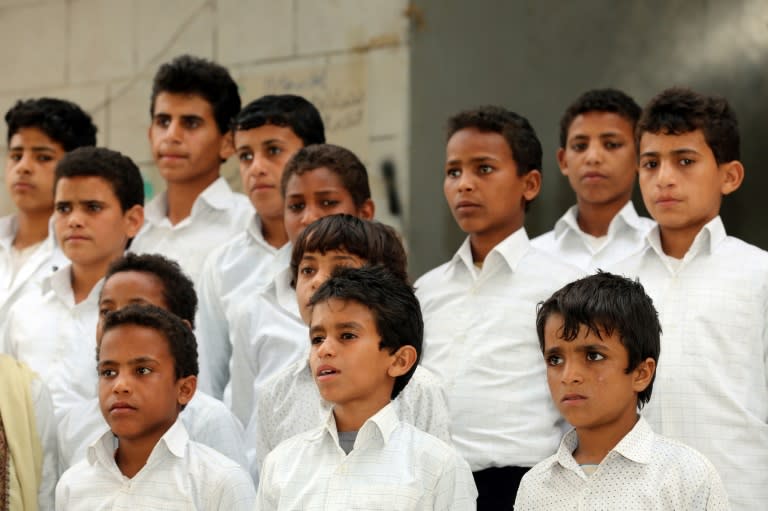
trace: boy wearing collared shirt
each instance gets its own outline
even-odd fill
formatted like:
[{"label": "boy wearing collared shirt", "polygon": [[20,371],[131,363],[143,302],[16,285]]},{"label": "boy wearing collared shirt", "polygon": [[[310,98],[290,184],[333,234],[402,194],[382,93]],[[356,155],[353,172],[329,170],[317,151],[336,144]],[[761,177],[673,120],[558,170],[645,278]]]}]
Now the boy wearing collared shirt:
[{"label": "boy wearing collared shirt", "polygon": [[727,496],[713,465],[697,451],[681,443],[656,435],[636,410],[650,400],[660,349],[660,325],[652,302],[638,282],[607,273],[599,273],[567,285],[540,304],[536,320],[536,328],[547,371],[547,380],[552,398],[565,419],[575,428],[565,435],[556,454],[536,465],[523,477],[514,509],[562,511],[582,509],[670,510],[729,510]]},{"label": "boy wearing collared shirt", "polygon": [[714,463],[722,477],[734,510],[761,509],[768,500],[768,336],[768,252],[727,235],[719,211],[723,196],[738,190],[744,178],[744,169],[739,159],[739,133],[735,113],[724,98],[699,94],[688,89],[673,88],[658,94],[643,110],[636,134],[639,151],[639,182],[645,205],[659,225],[648,233],[648,248],[613,267],[612,271],[639,278],[659,310],[663,330],[662,349],[664,355],[659,366],[654,396],[644,414],[655,431],[697,448]]},{"label": "boy wearing collared shirt", "polygon": [[358,269],[342,269],[322,285],[310,299],[310,366],[322,398],[334,404],[322,426],[287,440],[267,456],[257,498],[256,510],[313,509],[474,510],[476,492],[467,463],[447,444],[399,420],[391,402],[405,386],[414,373],[420,356],[423,325],[417,300],[409,285],[381,267]]},{"label": "boy wearing collared shirt", "polygon": [[[368,221],[349,215],[330,215],[317,220],[304,229],[295,241],[290,264],[291,280],[296,290],[295,297],[301,318],[294,319],[283,314],[280,328],[288,338],[306,339],[310,315],[309,301],[313,293],[339,268],[369,265],[383,265],[394,275],[407,282],[407,257],[400,238],[392,228],[375,221]],[[304,355],[300,360],[284,369],[255,389],[254,411],[248,425],[246,440],[255,451],[251,471],[255,480],[267,454],[285,439],[317,427],[327,412],[329,404],[321,399],[309,366],[308,356]],[[397,406],[399,419],[446,442],[450,442],[448,409],[442,384],[435,376],[419,365],[409,383],[393,402]],[[259,299],[252,305],[264,318],[274,314],[274,306],[269,300]],[[271,331],[277,330],[275,326],[265,326]]]},{"label": "boy wearing collared shirt", "polygon": [[150,108],[151,122],[148,132],[153,156],[159,172],[166,183],[166,189],[147,205],[146,223],[134,242],[133,251],[139,253],[160,253],[178,262],[193,281],[197,283],[206,255],[244,230],[252,218],[253,209],[245,195],[233,192],[220,173],[221,164],[233,154],[230,123],[240,109],[241,104],[237,86],[225,68],[205,59],[182,55],[160,66],[154,78]]},{"label": "boy wearing collared shirt", "polygon": [[3,350],[26,363],[44,379],[50,389],[57,420],[76,403],[95,397],[96,377],[88,362],[92,360],[98,312],[98,298],[104,275],[110,263],[122,255],[142,224],[144,193],[143,184],[138,167],[126,156],[108,149],[93,147],[81,147],[65,155],[56,167],[54,186],[54,228],[59,245],[71,264],[64,266],[30,290],[12,306],[8,314],[3,337]]},{"label": "boy wearing collared shirt", "polygon": [[566,176],[576,196],[577,204],[569,209],[557,222],[554,229],[532,240],[533,245],[589,272],[620,260],[638,251],[644,246],[646,234],[653,224],[651,220],[637,215],[631,200],[637,169],[634,129],[641,110],[634,100],[621,91],[613,89],[599,89],[586,92],[568,107],[560,122],[560,146],[557,157],[561,172]]},{"label": "boy wearing collared shirt", "polygon": [[183,321],[165,310],[149,305],[132,305],[106,315],[97,351],[100,408],[111,429],[89,448],[88,457],[64,473],[56,489],[56,510],[84,510],[93,511],[122,508],[139,509],[251,511],[254,499],[254,487],[248,475],[238,464],[214,450],[190,440],[185,427],[178,419],[179,413],[194,395],[198,370],[196,344],[192,331]]},{"label": "boy wearing collared shirt", "polygon": [[210,388],[211,394],[221,399],[224,389],[230,378],[229,368],[232,351],[230,330],[233,313],[240,301],[251,295],[270,282],[276,272],[283,269],[285,257],[290,248],[283,221],[284,207],[280,184],[285,165],[298,150],[305,146],[325,143],[324,127],[321,117],[314,105],[302,97],[288,94],[264,96],[250,103],[237,115],[232,124],[234,146],[240,169],[242,185],[256,211],[246,230],[208,256],[202,270],[198,288],[200,303],[196,332],[201,354],[201,388]]},{"label": "boy wearing collared shirt", "polygon": [[[290,252],[286,251],[274,261],[280,268],[257,295],[240,300],[237,307],[233,308],[231,325],[232,351],[230,370],[231,380],[224,399],[242,422],[246,424],[252,414],[254,403],[254,388],[285,367],[300,359],[306,352],[303,335],[293,338],[283,325],[300,319],[289,269]],[[301,148],[286,166],[281,179],[281,190],[284,200],[284,223],[289,242],[295,241],[301,231],[315,220],[328,215],[343,213],[370,220],[374,213],[366,168],[355,154],[345,148],[330,144],[316,144]],[[275,306],[264,306],[263,301],[269,302]]]},{"label": "boy wearing collared shirt", "polygon": [[96,129],[88,114],[75,104],[68,101],[51,98],[20,100],[5,114],[8,147],[5,180],[7,190],[17,209],[15,214],[0,218],[0,329],[12,303],[22,295],[29,282],[37,283],[67,262],[57,247],[50,229],[50,218],[53,212],[53,187],[55,166],[66,153],[79,147],[96,145]]},{"label": "boy wearing collared shirt", "polygon": [[[107,314],[131,304],[150,304],[167,310],[183,320],[193,330],[197,299],[191,280],[183,273],[178,264],[158,254],[138,254],[129,253],[111,264],[105,276],[99,299],[99,322],[97,326],[97,337]],[[239,421],[222,402],[198,390],[180,415],[192,440],[211,447],[245,467],[247,463],[243,449],[243,428]],[[61,466],[66,469],[85,458],[88,446],[101,436],[108,428],[99,408],[98,397],[75,406],[59,421],[58,430]]]},{"label": "boy wearing collared shirt", "polygon": [[527,119],[502,108],[489,106],[457,114],[449,120],[444,183],[445,197],[458,225],[469,235],[452,260],[422,276],[415,284],[425,321],[424,366],[443,379],[448,397],[453,443],[472,468],[479,492],[478,510],[511,509],[520,477],[528,468],[555,451],[561,434],[562,419],[547,396],[532,320],[536,304],[565,283],[579,277],[579,271],[552,256],[531,247],[524,227],[525,211],[541,190],[541,145]]}]

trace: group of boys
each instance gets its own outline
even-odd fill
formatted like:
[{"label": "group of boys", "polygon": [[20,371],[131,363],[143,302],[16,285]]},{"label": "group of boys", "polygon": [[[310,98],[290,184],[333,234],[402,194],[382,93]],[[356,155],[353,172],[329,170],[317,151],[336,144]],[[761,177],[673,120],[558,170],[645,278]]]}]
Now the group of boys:
[{"label": "group of boys", "polygon": [[[364,164],[346,148],[326,143],[321,113],[306,99],[292,95],[265,95],[242,108],[236,85],[225,68],[202,59],[183,55],[160,67],[153,82],[149,138],[156,165],[167,187],[145,207],[141,172],[127,156],[94,145],[96,130],[87,114],[70,102],[53,99],[19,101],[7,114],[9,155],[5,181],[18,212],[0,224],[0,369],[0,509],[319,509],[758,509],[768,494],[768,253],[726,235],[718,210],[723,196],[739,188],[743,178],[736,117],[725,100],[678,88],[661,92],[642,110],[627,94],[610,89],[588,91],[567,109],[561,121],[558,165],[576,193],[576,204],[544,235],[529,241],[524,225],[526,212],[542,187],[542,148],[528,120],[503,108],[490,106],[458,113],[448,120],[444,188],[447,205],[467,238],[452,259],[409,285],[404,247],[393,229],[372,220],[375,212]],[[232,191],[220,173],[221,163],[235,154],[246,197]],[[630,201],[637,174],[644,202],[654,221],[639,216]]]}]

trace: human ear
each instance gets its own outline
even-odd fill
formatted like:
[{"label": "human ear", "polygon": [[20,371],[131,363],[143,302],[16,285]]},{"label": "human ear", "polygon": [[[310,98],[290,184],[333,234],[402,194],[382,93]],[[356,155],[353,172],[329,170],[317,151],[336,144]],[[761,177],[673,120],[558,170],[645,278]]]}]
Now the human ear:
[{"label": "human ear", "polygon": [[235,151],[233,136],[232,131],[228,131],[223,135],[220,147],[219,154],[221,160],[226,161]]},{"label": "human ear", "polygon": [[528,203],[538,196],[541,188],[542,178],[542,173],[538,170],[534,169],[521,177],[524,185],[523,196]]},{"label": "human ear", "polygon": [[375,206],[373,200],[369,198],[358,208],[358,217],[367,220],[372,220],[374,216]]},{"label": "human ear", "polygon": [[416,349],[410,345],[406,345],[400,347],[394,354],[388,371],[388,375],[394,378],[408,373],[417,361],[418,355]]},{"label": "human ear", "polygon": [[646,389],[651,382],[655,373],[656,363],[654,359],[649,357],[639,363],[633,372],[633,390],[639,393]]},{"label": "human ear", "polygon": [[125,233],[128,238],[134,238],[142,226],[144,221],[144,207],[138,204],[136,204],[123,213]]},{"label": "human ear", "polygon": [[560,147],[557,151],[556,156],[559,167],[561,172],[564,176],[568,176],[568,170],[567,163],[565,159],[565,155],[566,151],[565,148]]},{"label": "human ear", "polygon": [[189,403],[196,391],[197,381],[197,377],[191,374],[190,376],[179,378],[176,383],[177,389],[177,400],[179,404],[183,406]]},{"label": "human ear", "polygon": [[736,160],[719,165],[723,173],[721,187],[721,192],[723,195],[727,195],[738,189],[742,184],[744,177],[744,168],[742,163],[737,160]]}]

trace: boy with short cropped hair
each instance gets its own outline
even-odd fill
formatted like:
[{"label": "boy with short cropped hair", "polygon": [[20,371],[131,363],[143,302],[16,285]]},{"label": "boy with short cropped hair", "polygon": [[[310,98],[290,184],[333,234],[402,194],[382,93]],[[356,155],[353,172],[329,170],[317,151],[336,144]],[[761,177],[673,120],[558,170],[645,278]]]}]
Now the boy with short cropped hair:
[{"label": "boy with short cropped hair", "polygon": [[416,282],[416,293],[420,300],[425,322],[425,366],[443,379],[447,391],[453,442],[474,472],[479,494],[478,510],[509,509],[513,504],[519,480],[528,468],[555,451],[561,432],[561,418],[548,398],[544,382],[544,368],[539,365],[532,319],[537,303],[580,273],[553,256],[532,248],[524,227],[525,211],[538,194],[541,186],[541,145],[530,123],[524,117],[499,107],[488,106],[460,113],[449,119],[444,184],[445,197],[457,223],[469,235],[452,260],[429,272]]},{"label": "boy with short cropped hair", "polygon": [[550,253],[586,271],[591,271],[622,259],[638,251],[644,246],[646,234],[653,224],[652,220],[638,216],[631,200],[637,169],[634,129],[641,110],[635,101],[623,92],[615,89],[596,89],[585,92],[569,106],[560,121],[560,146],[557,157],[561,172],[566,176],[576,196],[577,204],[570,208],[556,223],[554,229],[532,240],[532,246]]},{"label": "boy with short cropped hair", "polygon": [[221,164],[233,153],[230,131],[231,121],[241,108],[237,86],[225,68],[208,60],[183,54],[160,66],[154,78],[150,110],[152,122],[148,131],[153,157],[167,188],[147,205],[147,223],[135,240],[133,251],[139,253],[161,253],[178,262],[196,283],[206,255],[245,229],[253,214],[253,209],[245,196],[233,192],[220,173]]},{"label": "boy with short cropped hair", "polygon": [[254,488],[246,472],[236,463],[214,450],[191,440],[182,422],[178,420],[179,413],[195,394],[198,369],[196,343],[192,331],[181,319],[162,309],[149,305],[131,305],[106,315],[97,350],[99,378],[99,403],[110,430],[89,448],[88,457],[67,471],[56,487],[56,509],[67,511],[124,508],[200,509],[213,510],[251,510],[254,502]]},{"label": "boy with short cropped hair", "polygon": [[423,327],[418,301],[409,285],[383,268],[342,269],[320,287],[310,300],[310,367],[322,398],[334,404],[321,426],[281,443],[266,459],[255,508],[266,510],[319,508],[328,509],[397,509],[474,510],[476,493],[469,468],[454,449],[436,438],[400,420],[391,402],[403,389],[413,375],[420,356]]},{"label": "boy with short cropped hair", "polygon": [[613,267],[612,271],[639,278],[656,304],[661,317],[663,357],[659,366],[655,394],[644,414],[655,431],[696,448],[714,463],[721,475],[734,510],[761,509],[768,500],[768,390],[768,252],[727,235],[719,213],[722,198],[738,189],[744,179],[744,168],[740,161],[738,123],[734,112],[724,98],[700,94],[688,89],[674,88],[663,91],[649,102],[640,118],[636,134],[639,151],[639,182],[645,205],[658,225],[648,235],[648,248]]},{"label": "boy with short cropped hair", "polygon": [[[105,276],[99,299],[99,318],[97,337],[107,314],[131,304],[149,304],[165,309],[183,320],[190,328],[194,328],[194,323],[197,299],[191,280],[183,273],[177,263],[157,254],[138,254],[128,253],[111,264]],[[211,447],[245,467],[247,463],[243,447],[243,429],[240,423],[222,402],[198,390],[180,416],[192,440]],[[58,431],[61,466],[66,469],[85,458],[88,446],[100,437],[108,427],[99,409],[98,398],[74,406],[59,422]]]},{"label": "boy with short cropped hair", "polygon": [[230,337],[230,323],[233,310],[242,299],[252,294],[271,281],[277,271],[284,268],[290,252],[283,221],[284,208],[280,185],[283,169],[292,156],[305,145],[325,143],[324,127],[321,117],[314,105],[301,96],[285,94],[264,96],[248,104],[235,118],[232,123],[234,146],[239,165],[243,188],[247,193],[256,212],[252,217],[247,229],[216,250],[207,258],[202,270],[198,290],[201,298],[196,331],[201,357],[201,387],[210,388],[212,394],[220,398],[229,379],[229,367],[232,348]]},{"label": "boy with short cropped hair", "polygon": [[650,400],[660,349],[660,325],[652,302],[638,282],[601,272],[566,285],[539,305],[536,324],[540,347],[544,357],[551,396],[565,419],[575,428],[565,435],[556,454],[539,463],[523,477],[514,509],[527,510],[625,509],[704,510],[726,510],[730,508],[720,479],[711,463],[697,451],[679,442],[656,435],[638,411]]},{"label": "boy with short cropped hair", "polygon": [[[230,369],[231,381],[224,398],[235,414],[243,423],[247,423],[254,407],[254,388],[271,376],[299,359],[306,351],[302,342],[303,336],[292,337],[293,329],[285,330],[283,326],[300,320],[287,259],[282,264],[271,280],[259,293],[241,301],[233,310],[231,324],[232,354]],[[293,243],[304,228],[318,218],[334,214],[343,213],[370,220],[374,213],[366,168],[354,153],[344,148],[328,144],[318,144],[305,147],[298,151],[286,166],[280,183],[285,206],[284,220],[289,242]],[[255,306],[253,300],[269,302],[271,306]]]},{"label": "boy with short cropped hair", "polygon": [[54,271],[56,267],[66,265],[66,260],[56,247],[54,237],[50,232],[50,218],[53,212],[53,187],[55,166],[65,153],[80,147],[95,145],[97,129],[88,114],[72,102],[51,98],[19,100],[5,115],[8,148],[5,178],[7,190],[17,209],[15,214],[0,218],[0,328],[9,308],[21,294],[29,281],[37,282]]},{"label": "boy with short cropped hair", "polygon": [[[368,265],[382,265],[392,274],[408,283],[406,252],[398,236],[392,228],[378,222],[365,220],[349,215],[330,215],[317,220],[304,229],[294,243],[290,267],[292,285],[295,289],[300,319],[281,313],[279,329],[264,322],[267,331],[260,332],[261,342],[272,342],[276,339],[301,339],[306,337],[310,316],[309,299],[319,286],[328,279],[333,272],[341,268]],[[254,410],[248,424],[246,440],[253,452],[251,471],[255,481],[266,455],[282,441],[318,426],[330,405],[322,400],[309,367],[308,356],[302,356],[298,361],[282,370],[254,389]],[[393,402],[397,406],[399,419],[446,442],[450,442],[448,410],[442,383],[425,368],[418,366],[411,381]],[[273,302],[261,299],[252,304],[264,317],[269,317],[274,309]],[[308,346],[301,351],[308,354]]]},{"label": "boy with short cropped hair", "polygon": [[50,389],[57,419],[76,403],[95,396],[96,378],[92,371],[87,370],[93,353],[98,312],[98,298],[104,275],[110,263],[121,256],[142,225],[144,192],[140,171],[129,158],[109,149],[90,147],[81,147],[65,155],[56,167],[54,186],[54,228],[59,245],[70,262],[31,289],[11,307],[6,321],[3,339],[4,351],[25,362],[42,377]]}]

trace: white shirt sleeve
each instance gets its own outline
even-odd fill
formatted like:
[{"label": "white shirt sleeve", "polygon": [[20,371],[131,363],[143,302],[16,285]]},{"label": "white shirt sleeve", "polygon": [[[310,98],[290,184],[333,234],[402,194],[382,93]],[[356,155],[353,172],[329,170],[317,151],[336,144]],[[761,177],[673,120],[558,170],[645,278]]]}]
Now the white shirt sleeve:
[{"label": "white shirt sleeve", "polygon": [[31,382],[31,388],[37,428],[43,452],[43,462],[41,483],[38,492],[38,499],[39,509],[43,511],[50,511],[54,509],[54,496],[56,484],[59,478],[58,467],[58,452],[56,434],[56,427],[53,410],[53,406],[50,394],[46,386],[38,377]]},{"label": "white shirt sleeve", "polygon": [[199,279],[197,293],[199,297],[195,331],[198,343],[200,366],[200,388],[218,399],[222,399],[224,389],[230,378],[229,367],[232,350],[227,319],[220,297],[222,292],[218,273],[219,269],[217,264],[220,251],[216,250],[206,259]]}]

